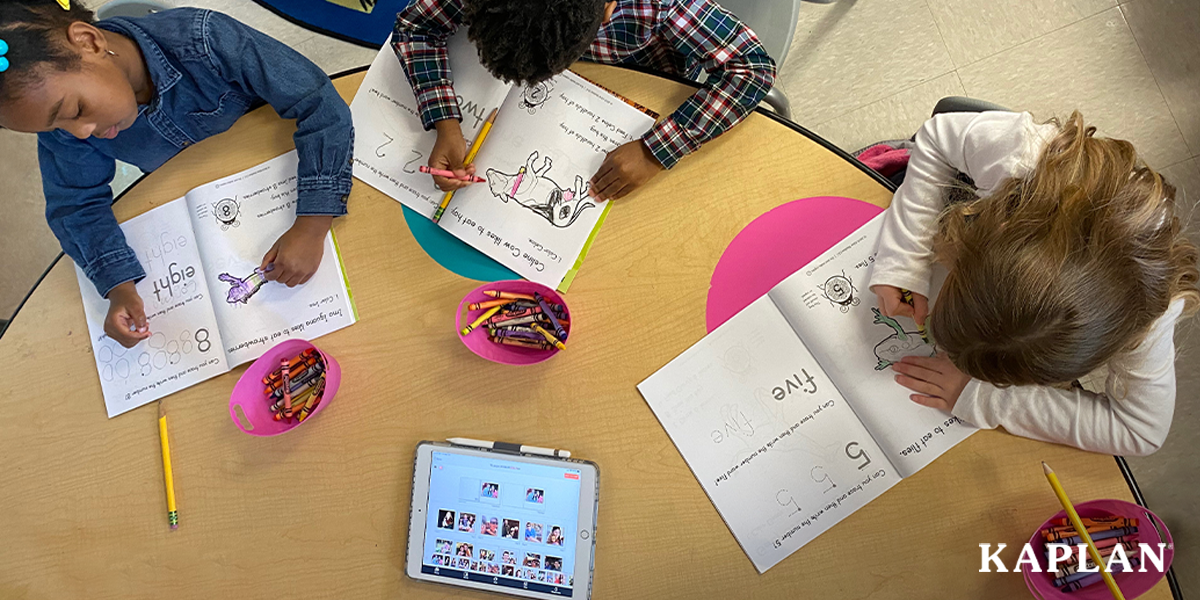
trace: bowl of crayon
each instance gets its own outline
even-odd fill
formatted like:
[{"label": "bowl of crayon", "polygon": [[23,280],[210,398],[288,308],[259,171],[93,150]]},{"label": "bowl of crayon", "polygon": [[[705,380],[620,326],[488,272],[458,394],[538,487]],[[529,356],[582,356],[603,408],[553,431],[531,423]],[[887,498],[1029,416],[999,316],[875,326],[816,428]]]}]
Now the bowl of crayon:
[{"label": "bowl of crayon", "polygon": [[249,367],[236,384],[229,404],[230,416],[236,426],[246,434],[261,436],[274,436],[290,431],[313,417],[330,403],[340,384],[340,365],[332,358],[305,340],[294,339],[285,341],[267,351]]},{"label": "bowl of crayon", "polygon": [[571,325],[570,312],[561,296],[549,287],[523,280],[489,282],[477,288],[463,298],[458,309],[455,326],[461,341],[474,353],[493,362],[510,365],[527,365],[543,362],[565,348]]},{"label": "bowl of crayon", "polygon": [[[1131,600],[1145,593],[1163,578],[1173,559],[1174,549],[1172,537],[1161,519],[1148,509],[1125,501],[1105,499],[1079,503],[1075,507],[1104,562],[1101,566],[1109,566],[1114,580],[1127,600]],[[1028,542],[1039,562],[1040,573],[1027,561],[1022,564],[1022,571],[1028,588],[1035,598],[1050,600],[1104,600],[1113,598],[1086,549],[1087,560],[1080,566],[1079,545],[1084,543],[1064,512],[1060,511],[1042,524]],[[1057,549],[1055,569],[1049,569],[1052,549],[1051,543],[1070,547]],[[1127,570],[1119,559],[1122,553],[1130,564]]]}]

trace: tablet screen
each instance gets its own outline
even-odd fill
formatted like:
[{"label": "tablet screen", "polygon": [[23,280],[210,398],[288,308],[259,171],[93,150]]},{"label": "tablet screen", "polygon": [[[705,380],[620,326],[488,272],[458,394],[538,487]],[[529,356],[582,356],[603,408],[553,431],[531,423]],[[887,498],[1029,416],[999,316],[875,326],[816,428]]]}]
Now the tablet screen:
[{"label": "tablet screen", "polygon": [[431,457],[422,569],[425,574],[572,597],[575,566],[575,539],[581,490],[580,471],[574,468],[517,462],[501,458],[433,451]]}]

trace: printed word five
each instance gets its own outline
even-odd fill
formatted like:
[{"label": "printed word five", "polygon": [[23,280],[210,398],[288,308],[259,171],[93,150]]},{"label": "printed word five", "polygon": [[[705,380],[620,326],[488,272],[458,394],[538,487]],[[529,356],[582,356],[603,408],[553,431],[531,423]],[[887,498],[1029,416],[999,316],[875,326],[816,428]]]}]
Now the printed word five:
[{"label": "printed word five", "polygon": [[[809,394],[813,394],[817,392],[817,387],[815,383],[814,378],[803,369],[801,370],[805,378],[803,382],[798,374],[793,374],[792,378],[786,379],[784,384],[773,388],[772,393],[773,397],[778,401],[782,401],[796,390],[802,390]],[[811,385],[811,389],[807,388]]]}]

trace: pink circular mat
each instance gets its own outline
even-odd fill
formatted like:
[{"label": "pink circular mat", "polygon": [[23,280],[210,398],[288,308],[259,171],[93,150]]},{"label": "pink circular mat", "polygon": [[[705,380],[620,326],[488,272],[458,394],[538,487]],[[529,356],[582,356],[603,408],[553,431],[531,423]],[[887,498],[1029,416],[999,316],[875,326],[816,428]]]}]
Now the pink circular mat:
[{"label": "pink circular mat", "polygon": [[720,258],[714,270],[707,298],[706,323],[709,333],[790,275],[860,227],[884,210],[872,204],[848,198],[828,196],[799,199],[777,207],[758,217],[737,234]]}]

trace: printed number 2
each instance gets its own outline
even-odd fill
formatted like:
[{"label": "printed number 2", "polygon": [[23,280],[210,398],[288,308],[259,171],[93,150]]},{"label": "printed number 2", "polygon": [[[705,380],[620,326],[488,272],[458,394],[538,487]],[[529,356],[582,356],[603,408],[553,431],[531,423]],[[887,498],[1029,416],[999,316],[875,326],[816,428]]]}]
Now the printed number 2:
[{"label": "printed number 2", "polygon": [[865,468],[872,462],[866,451],[858,448],[858,442],[851,442],[846,445],[845,451],[848,457],[852,460],[864,459],[864,462],[856,467],[860,470]]}]

